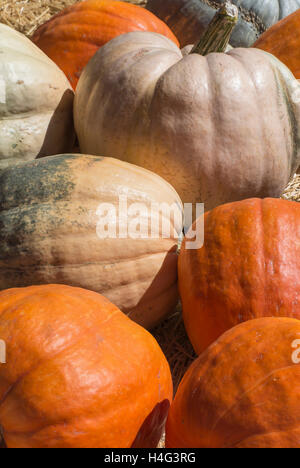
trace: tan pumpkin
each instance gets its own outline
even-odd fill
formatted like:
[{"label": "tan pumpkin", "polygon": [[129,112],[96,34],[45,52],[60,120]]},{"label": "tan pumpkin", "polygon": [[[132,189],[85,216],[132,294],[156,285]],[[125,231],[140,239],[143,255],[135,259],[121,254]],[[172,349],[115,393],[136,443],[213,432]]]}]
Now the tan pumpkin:
[{"label": "tan pumpkin", "polygon": [[287,68],[274,57],[260,50],[252,49],[235,49],[225,53],[209,53],[205,57],[200,54],[214,50],[225,50],[232,28],[222,21],[208,31],[207,38],[217,46],[209,49],[203,40],[201,46],[183,55],[174,43],[162,36],[147,32],[132,32],[114,39],[99,50],[84,70],[78,85],[75,97],[75,124],[82,152],[115,156],[153,171],[163,177],[174,186],[184,202],[204,202],[207,210],[223,203],[253,197],[279,197],[300,163],[300,104],[298,98],[300,85]]},{"label": "tan pumpkin", "polygon": [[[172,187],[158,176],[143,169],[114,159],[80,155],[59,155],[55,157],[44,158],[4,170],[0,176],[0,289],[28,286],[34,284],[65,284],[81,287],[101,293],[137,322],[148,328],[153,326],[172,311],[177,302],[177,236],[182,230],[181,201]],[[155,220],[151,210],[155,203],[165,203],[173,208],[177,220],[170,219],[170,235],[163,239],[162,222],[168,220],[162,211],[156,211],[160,225],[154,238],[150,237],[150,226]],[[123,216],[119,209],[119,195],[127,198],[128,209]],[[140,209],[138,204],[143,204],[145,211],[140,215],[134,213]]]},{"label": "tan pumpkin", "polygon": [[42,51],[23,35],[3,24],[0,24],[0,169],[16,163],[71,150],[73,146],[75,138],[73,123],[73,91],[63,72]]},{"label": "tan pumpkin", "polygon": [[62,285],[43,285],[34,287],[15,289],[0,292],[0,338],[6,342],[6,365],[0,365],[0,437],[7,448],[105,448],[156,447],[161,435],[172,397],[172,380],[168,363],[154,338],[145,330],[130,320],[105,298],[94,292]]}]

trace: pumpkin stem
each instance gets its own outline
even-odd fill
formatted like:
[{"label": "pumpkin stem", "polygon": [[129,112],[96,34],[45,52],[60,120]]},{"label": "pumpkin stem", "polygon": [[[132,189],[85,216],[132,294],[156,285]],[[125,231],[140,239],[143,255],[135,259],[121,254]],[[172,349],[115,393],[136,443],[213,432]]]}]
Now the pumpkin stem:
[{"label": "pumpkin stem", "polygon": [[237,7],[231,3],[231,1],[227,0],[215,15],[201,39],[199,43],[195,45],[191,52],[191,53],[195,53],[205,56],[210,53],[217,52],[222,53],[226,51],[232,32],[237,23],[239,15],[239,11]]}]

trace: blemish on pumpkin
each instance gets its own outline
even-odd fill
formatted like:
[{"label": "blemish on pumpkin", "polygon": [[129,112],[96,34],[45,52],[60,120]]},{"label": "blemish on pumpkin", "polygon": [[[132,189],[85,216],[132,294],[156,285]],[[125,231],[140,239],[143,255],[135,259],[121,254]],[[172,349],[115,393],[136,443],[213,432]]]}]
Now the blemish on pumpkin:
[{"label": "blemish on pumpkin", "polygon": [[134,61],[135,60],[139,58],[142,57],[148,53],[152,51],[151,50],[150,48],[142,48],[144,49],[140,49],[133,57]]},{"label": "blemish on pumpkin", "polygon": [[50,157],[30,162],[25,163],[19,166],[14,166],[5,171],[0,177],[0,210],[10,210],[17,207],[42,203],[49,201],[57,201],[67,199],[72,192],[75,186],[68,163],[77,157],[73,155],[59,155],[61,156]]},{"label": "blemish on pumpkin", "polygon": [[263,360],[264,356],[264,355],[265,354],[261,353],[255,358],[255,362],[258,362]]}]

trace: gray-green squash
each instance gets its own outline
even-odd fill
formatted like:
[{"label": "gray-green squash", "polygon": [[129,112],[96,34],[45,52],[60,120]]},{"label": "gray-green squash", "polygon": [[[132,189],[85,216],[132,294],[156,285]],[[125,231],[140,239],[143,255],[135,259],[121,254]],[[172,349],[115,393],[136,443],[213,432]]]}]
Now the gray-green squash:
[{"label": "gray-green squash", "polygon": [[[225,1],[223,0],[148,0],[147,8],[157,16],[168,24],[179,40],[182,46],[196,42],[211,20],[215,13]],[[240,14],[240,18],[231,38],[231,45],[235,47],[247,47],[252,45],[258,38],[261,34],[278,21],[300,8],[300,0],[233,0],[233,3],[239,7]]]}]

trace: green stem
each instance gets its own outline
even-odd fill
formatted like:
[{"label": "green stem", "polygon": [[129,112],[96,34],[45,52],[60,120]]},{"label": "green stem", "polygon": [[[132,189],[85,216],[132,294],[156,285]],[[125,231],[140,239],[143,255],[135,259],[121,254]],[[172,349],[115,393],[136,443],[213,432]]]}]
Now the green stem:
[{"label": "green stem", "polygon": [[232,32],[238,21],[239,11],[237,7],[231,3],[231,1],[227,0],[217,13],[215,15],[201,39],[199,43],[195,45],[191,52],[191,53],[195,53],[205,56],[210,53],[217,52],[222,53],[226,51]]}]

